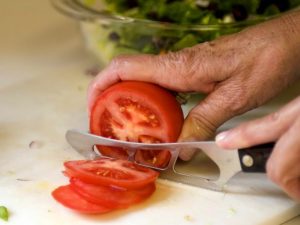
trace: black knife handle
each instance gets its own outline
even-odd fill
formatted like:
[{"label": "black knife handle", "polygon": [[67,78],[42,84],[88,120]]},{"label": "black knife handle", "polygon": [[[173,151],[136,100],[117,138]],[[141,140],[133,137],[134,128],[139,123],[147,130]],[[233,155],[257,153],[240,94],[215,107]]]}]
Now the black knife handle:
[{"label": "black knife handle", "polygon": [[268,144],[264,144],[238,150],[239,158],[241,165],[242,171],[245,172],[250,172],[254,173],[256,172],[261,173],[265,173],[266,171],[266,163],[268,159],[272,152],[275,143],[266,143]]}]

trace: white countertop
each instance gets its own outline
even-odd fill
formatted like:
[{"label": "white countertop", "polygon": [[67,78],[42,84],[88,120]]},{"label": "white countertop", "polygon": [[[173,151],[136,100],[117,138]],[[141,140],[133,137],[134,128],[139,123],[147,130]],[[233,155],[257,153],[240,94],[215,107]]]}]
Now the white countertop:
[{"label": "white countertop", "polygon": [[[63,160],[80,157],[65,143],[64,134],[67,128],[77,128],[86,129],[87,120],[85,106],[86,88],[91,78],[83,72],[94,65],[93,59],[88,55],[83,45],[77,25],[72,20],[61,15],[51,7],[50,2],[34,0],[22,1],[13,0],[0,2],[0,103],[0,176],[0,205],[6,205],[11,211],[11,219],[7,224],[42,224],[56,224],[49,219],[52,218],[61,224],[76,224],[93,223],[92,219],[71,214],[67,211],[61,210],[60,206],[46,196],[54,187],[65,182],[64,177],[59,174]],[[179,210],[190,209],[189,213],[193,213],[196,208],[189,204],[188,199],[193,199],[186,190],[192,193],[204,202],[209,200],[208,206],[198,206],[209,213],[212,209],[223,214],[222,208],[234,203],[238,204],[239,199],[249,199],[245,196],[228,196],[225,202],[225,194],[213,193],[204,190],[200,192],[194,188],[169,187],[163,183],[159,185],[159,191],[166,194],[170,192],[177,195],[168,200],[170,205],[160,204],[158,194],[151,200],[157,209],[150,206],[144,211],[139,207],[129,210],[128,221],[138,221],[138,216],[151,215],[153,209],[156,213],[165,212],[166,208],[177,210],[174,204],[187,204]],[[289,212],[298,208],[291,203],[285,196],[274,191],[275,203],[286,205]],[[96,222],[102,222],[106,224],[115,224],[112,216],[128,225],[126,216],[117,213],[110,217],[98,218]],[[269,197],[253,196],[258,201],[262,202],[261,210],[269,210],[262,205],[272,203]],[[288,96],[294,96],[299,94],[299,86],[295,86],[289,90]],[[300,216],[283,224],[290,225],[300,225]],[[277,103],[282,103],[291,98],[284,95],[277,99]],[[28,146],[31,141],[37,141],[37,146],[30,150]],[[249,200],[249,213],[253,210],[250,206],[256,206],[255,200]],[[183,220],[182,224],[197,224],[196,222]],[[219,210],[214,209],[213,201],[219,204]],[[241,214],[245,213],[244,206],[241,205]],[[250,115],[257,115],[257,111],[253,111]],[[230,219],[234,221],[234,215],[229,215]],[[240,122],[238,118],[232,124]],[[44,222],[42,217],[50,220]],[[46,201],[51,209],[47,208]],[[45,201],[44,205],[39,201]],[[47,142],[47,146],[42,145]],[[53,213],[53,216],[47,215]]]}]

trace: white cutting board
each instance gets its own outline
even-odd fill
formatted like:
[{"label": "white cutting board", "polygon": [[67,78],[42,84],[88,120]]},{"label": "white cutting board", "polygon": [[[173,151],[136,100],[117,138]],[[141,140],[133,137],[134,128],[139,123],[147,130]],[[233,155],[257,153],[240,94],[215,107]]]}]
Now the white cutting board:
[{"label": "white cutting board", "polygon": [[85,108],[85,90],[90,78],[79,72],[68,70],[68,72],[59,71],[55,74],[46,74],[42,77],[33,78],[0,90],[1,111],[0,116],[0,172],[1,176],[0,185],[1,198],[0,203],[7,206],[11,212],[10,224],[76,224],[174,224],[204,224],[278,224],[291,218],[299,213],[300,207],[290,200],[263,176],[237,176],[228,186],[228,192],[220,193],[173,183],[159,181],[157,191],[148,201],[135,207],[101,216],[83,216],[72,212],[58,204],[51,198],[50,193],[56,186],[64,184],[68,181],[61,173],[63,161],[73,159],[81,159],[79,155],[69,147],[64,138],[65,131],[69,128],[78,128],[86,131],[87,118]]},{"label": "white cutting board", "polygon": [[[85,216],[77,214],[65,208],[54,201],[50,194],[55,187],[67,183],[67,179],[60,173],[63,168],[62,163],[66,160],[82,158],[66,143],[64,136],[66,130],[70,128],[87,129],[86,102],[86,87],[91,78],[85,75],[83,71],[92,64],[85,53],[81,44],[78,32],[71,21],[59,15],[51,9],[47,1],[30,0],[23,2],[13,0],[0,2],[0,13],[2,17],[0,21],[0,174],[0,205],[5,205],[9,210],[11,215],[8,224],[24,225],[67,224],[86,225],[90,224],[127,225],[163,225],[167,224],[178,225],[193,224],[202,225],[238,225],[279,224],[299,214],[300,207],[288,198],[274,185],[263,176],[237,176],[229,184],[226,193],[215,192],[207,190],[164,181],[158,181],[157,190],[153,196],[146,202],[126,210],[122,210],[100,216]],[[271,105],[248,114],[248,117],[256,117],[270,111],[288,100],[284,97],[299,94],[299,86],[295,86],[289,93],[279,98]],[[232,126],[244,119],[240,117],[224,126]],[[0,224],[5,223],[0,220]]]}]

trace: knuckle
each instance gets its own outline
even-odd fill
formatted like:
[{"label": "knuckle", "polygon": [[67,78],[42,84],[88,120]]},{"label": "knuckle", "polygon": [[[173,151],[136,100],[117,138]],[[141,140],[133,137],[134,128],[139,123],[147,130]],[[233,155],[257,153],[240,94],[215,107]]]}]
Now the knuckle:
[{"label": "knuckle", "polygon": [[280,112],[275,112],[271,113],[271,114],[267,116],[267,122],[269,122],[271,124],[280,122],[281,116],[280,117]]},{"label": "knuckle", "polygon": [[240,97],[240,95],[234,95],[229,98],[229,111],[230,111],[232,115],[239,115],[243,113],[248,110],[249,103],[248,99],[244,98],[245,97]]},{"label": "knuckle", "polygon": [[[186,65],[191,63],[191,52],[193,51],[182,50],[177,52],[172,52],[166,55],[166,60],[162,60],[161,62],[165,62],[166,63],[165,66],[168,67],[173,70],[174,69],[179,69],[180,74],[181,73],[186,71],[183,70],[186,68],[182,68],[182,64],[183,65]],[[186,66],[183,66],[184,67]]]},{"label": "knuckle", "polygon": [[271,180],[276,183],[278,183],[279,178],[278,173],[274,167],[273,168],[273,163],[269,161],[267,163],[266,167],[266,171],[267,175],[269,178]]},{"label": "knuckle", "polygon": [[125,55],[121,55],[114,57],[111,61],[109,65],[109,69],[110,68],[114,69],[122,67],[127,63],[127,65],[130,61],[129,60],[129,56]]},{"label": "knuckle", "polygon": [[275,183],[279,185],[280,186],[284,187],[288,184],[286,184],[285,174],[281,168],[280,166],[276,166],[271,162],[270,164],[269,160],[266,166],[266,169],[267,175],[271,181],[272,180]]},{"label": "knuckle", "polygon": [[141,65],[145,64],[145,67],[149,66],[149,62],[152,62],[151,57],[152,56],[144,55],[120,55],[113,58],[108,67],[108,71],[113,74],[116,74],[121,80],[131,78],[133,72],[140,69]]},{"label": "knuckle", "polygon": [[235,129],[236,133],[238,133],[239,137],[240,138],[244,140],[245,143],[245,141],[249,142],[252,142],[254,138],[254,137],[251,127],[251,121],[246,123],[240,125],[240,126]]},{"label": "knuckle", "polygon": [[88,84],[88,91],[91,92],[95,89],[97,88],[97,81],[98,80],[94,79]]},{"label": "knuckle", "polygon": [[221,91],[220,89],[220,106],[225,109],[229,114],[234,116],[246,112],[251,106],[249,98],[247,96],[247,92],[244,87],[243,83],[239,83],[239,85],[224,85],[224,89],[223,87]]},{"label": "knuckle", "polygon": [[193,129],[192,133],[199,139],[206,139],[211,138],[214,134],[218,125],[219,124],[214,124],[212,121],[207,118],[207,115],[204,115],[200,112],[195,112],[191,111],[189,115],[189,120],[193,125]]},{"label": "knuckle", "polygon": [[172,52],[166,55],[165,56],[165,60],[158,60],[168,72],[173,71],[171,72],[178,75],[183,79],[184,83],[185,81],[188,85],[190,80],[194,80],[195,76],[196,74],[197,76],[197,71],[199,70],[199,66],[196,59],[196,54],[197,54],[194,48],[187,48],[177,52]]}]

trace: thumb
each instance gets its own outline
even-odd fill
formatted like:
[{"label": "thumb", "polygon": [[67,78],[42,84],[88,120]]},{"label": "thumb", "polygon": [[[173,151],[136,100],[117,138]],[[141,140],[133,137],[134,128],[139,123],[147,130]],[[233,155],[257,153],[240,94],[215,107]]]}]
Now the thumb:
[{"label": "thumb", "polygon": [[[234,108],[230,107],[231,102],[231,98],[227,98],[224,94],[221,89],[220,89],[213,92],[209,95],[195,107],[190,111],[185,121],[180,135],[177,141],[196,141],[207,140],[213,137],[217,128],[221,125],[226,121],[231,118],[236,114]],[[186,161],[191,159],[195,152],[195,150],[191,149],[182,149],[179,155],[181,159]]]}]

